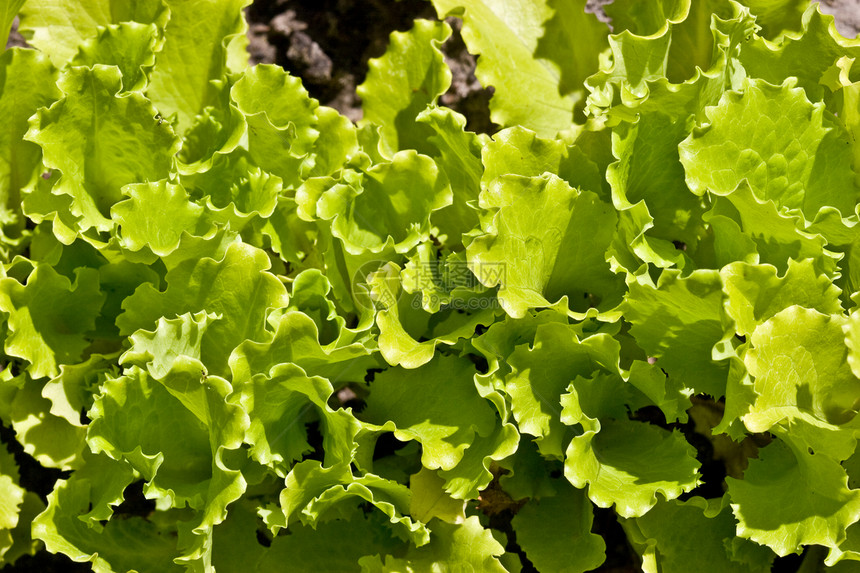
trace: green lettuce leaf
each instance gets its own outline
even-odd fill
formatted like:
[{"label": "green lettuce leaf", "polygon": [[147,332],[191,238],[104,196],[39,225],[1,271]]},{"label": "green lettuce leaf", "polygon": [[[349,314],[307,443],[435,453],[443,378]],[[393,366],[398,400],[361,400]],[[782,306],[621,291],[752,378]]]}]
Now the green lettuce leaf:
[{"label": "green lettuce leaf", "polygon": [[261,241],[269,243],[271,249],[294,268],[300,269],[313,264],[313,259],[320,255],[316,250],[316,241],[320,231],[316,223],[302,220],[298,214],[298,206],[294,198],[279,197],[272,213],[267,219],[258,219],[255,230],[264,237]]},{"label": "green lettuce leaf", "polygon": [[504,553],[504,547],[495,539],[490,531],[482,527],[478,517],[472,515],[461,524],[450,524],[435,521],[430,543],[417,548],[410,547],[403,559],[387,555],[383,558],[379,556],[365,557],[358,560],[362,567],[362,573],[393,573],[397,571],[434,571],[446,567],[462,568],[468,570],[490,573],[503,573],[507,571],[497,558]]},{"label": "green lettuce leaf", "polygon": [[227,72],[227,47],[232,38],[244,34],[247,26],[241,12],[250,0],[195,0],[188,2],[169,0],[170,24],[165,31],[165,41],[152,73],[147,95],[163,117],[169,118],[175,114],[179,133],[184,133],[191,125],[195,116],[203,111],[205,107],[217,103],[218,82],[225,79]]},{"label": "green lettuce leaf", "polygon": [[117,353],[109,355],[91,354],[87,360],[78,364],[66,365],[61,365],[59,375],[46,382],[42,390],[42,396],[51,401],[50,412],[54,416],[65,419],[70,425],[81,427],[85,425],[81,420],[81,411],[86,412],[91,408],[99,387],[105,380],[107,376],[115,375],[119,372],[116,363]]},{"label": "green lettuce leaf", "polygon": [[127,335],[141,328],[152,328],[160,317],[173,318],[187,312],[195,313],[203,311],[220,315],[220,319],[208,329],[202,352],[202,359],[211,373],[222,374],[226,371],[228,359],[233,349],[246,340],[267,341],[273,336],[266,328],[265,320],[271,309],[285,307],[288,301],[288,295],[282,283],[273,275],[266,272],[270,265],[268,257],[260,250],[237,241],[229,246],[223,258],[217,261],[209,258],[185,261],[167,273],[167,289],[162,293],[148,283],[141,286],[123,302],[124,312],[116,319],[121,333]]},{"label": "green lettuce leaf", "polygon": [[[473,335],[477,327],[492,324],[498,311],[494,293],[485,291],[471,273],[461,256],[453,255],[443,262],[435,258],[421,260],[429,251],[419,248],[419,260],[411,262],[402,274],[395,264],[389,264],[368,279],[371,297],[379,308],[375,318],[379,331],[378,342],[380,353],[389,364],[412,368],[418,368],[433,358],[437,344],[455,345],[461,339],[466,339]],[[403,294],[401,287],[409,293]],[[401,280],[409,285],[401,285]]]},{"label": "green lettuce leaf", "polygon": [[[618,344],[612,337],[600,334],[579,340],[574,329],[565,324],[550,323],[537,326],[533,344],[519,345],[507,359],[512,371],[504,380],[504,392],[510,397],[512,413],[518,424],[519,431],[537,437],[535,441],[543,455],[562,459],[566,441],[572,437],[562,420],[561,396],[576,376],[589,377],[595,372],[610,374],[618,373]],[[619,407],[624,403],[618,400]]]},{"label": "green lettuce leaf", "polygon": [[9,413],[6,421],[16,433],[16,438],[26,453],[36,459],[42,466],[67,470],[78,468],[86,449],[85,440],[86,430],[79,421],[72,423],[65,418],[48,413],[51,402],[43,396],[45,381],[33,381],[24,376],[22,385],[8,402]]},{"label": "green lettuce leaf", "polygon": [[781,275],[787,271],[789,259],[801,260],[807,258],[813,259],[816,271],[834,278],[837,267],[837,261],[841,255],[824,248],[828,241],[824,236],[804,231],[804,219],[798,214],[789,214],[779,208],[771,201],[757,198],[748,183],[744,180],[736,190],[727,197],[717,197],[713,202],[713,207],[703,218],[711,223],[717,217],[723,217],[718,228],[724,232],[715,241],[715,250],[723,252],[722,263],[727,264],[736,260],[764,263],[775,266]]},{"label": "green lettuce leaf", "polygon": [[[851,68],[855,59],[847,56],[842,56],[836,62],[833,67],[829,68],[822,77],[820,82],[828,87],[833,93],[833,103],[832,110],[847,131],[855,142],[860,131],[860,114],[856,111],[858,99],[860,95],[860,83],[852,77]],[[855,184],[860,175],[856,175],[860,172],[860,147],[853,145],[853,165],[855,173]]]},{"label": "green lettuce leaf", "polygon": [[445,481],[432,470],[423,467],[419,472],[410,476],[409,484],[412,495],[410,506],[410,514],[418,520],[425,523],[434,518],[450,523],[462,523],[466,519],[465,514],[466,502],[454,499],[445,493],[443,488]]},{"label": "green lettuce leaf", "polygon": [[211,223],[204,213],[204,208],[190,201],[187,193],[183,187],[164,180],[154,183],[137,183],[125,187],[123,192],[130,197],[111,206],[111,217],[117,224],[119,241],[123,248],[133,251],[139,251],[147,248],[155,254],[164,257],[178,249],[183,233],[202,237],[210,229]]},{"label": "green lettuce leaf", "polygon": [[604,254],[613,236],[617,217],[613,209],[592,192],[574,189],[555,175],[549,174],[538,177],[504,176],[496,178],[481,196],[481,207],[495,211],[493,218],[482,223],[483,234],[474,239],[467,249],[469,265],[482,284],[489,287],[500,285],[498,296],[503,308],[512,317],[521,318],[529,308],[539,308],[558,304],[578,317],[595,316],[604,310],[608,317],[615,316],[611,312],[620,302],[622,279],[611,272]]},{"label": "green lettuce leaf", "polygon": [[[359,560],[364,557],[394,552],[401,548],[402,543],[399,539],[393,538],[387,528],[371,515],[369,519],[356,516],[350,520],[334,520],[319,524],[314,528],[297,524],[290,525],[290,535],[274,537],[271,546],[255,571],[262,573],[277,573],[282,571],[285,563],[290,563],[292,567],[308,571],[322,571],[330,568],[339,571],[360,571]],[[239,573],[247,571],[247,563],[242,563],[235,571]]]},{"label": "green lettuce leaf", "polygon": [[[813,102],[822,101],[828,94],[828,89],[823,81],[825,73],[840,57],[845,56],[856,59],[860,53],[860,47],[840,35],[835,26],[833,16],[822,14],[817,4],[809,2],[801,17],[799,30],[786,33],[782,38],[772,42],[766,37],[751,37],[740,53],[738,58],[750,77],[760,78],[774,85],[782,84],[789,77],[797,78],[797,85],[804,90],[808,99]],[[793,10],[786,11],[783,7],[779,14],[783,17],[794,18]],[[785,1],[769,3],[772,8],[778,9]],[[753,10],[763,3],[747,1]],[[796,65],[802,58],[803,66]]]},{"label": "green lettuce leaf", "polygon": [[[476,74],[484,86],[493,86],[495,91],[491,103],[491,120],[502,127],[521,125],[547,137],[553,137],[572,123],[574,105],[581,96],[581,92],[571,96],[560,92],[561,72],[556,62],[564,62],[568,70],[575,69],[575,64],[587,56],[567,59],[574,51],[572,47],[558,42],[572,39],[566,33],[566,23],[560,19],[546,32],[543,25],[556,13],[548,3],[517,0],[433,0],[439,19],[452,15],[463,18],[463,38],[470,52],[479,56]],[[602,26],[594,17],[582,15],[581,20],[589,25],[588,30]],[[564,14],[582,10],[583,3],[578,1],[576,7],[569,10],[562,9]],[[600,50],[600,43],[589,47],[595,55]],[[544,38],[551,30],[552,36]]]},{"label": "green lettuce leaf", "polygon": [[26,0],[4,0],[0,14],[0,39],[2,42],[0,45],[4,46],[4,50],[6,49],[6,45],[11,27],[13,23],[14,19]]},{"label": "green lettuce leaf", "polygon": [[430,539],[430,533],[425,525],[406,516],[410,508],[411,492],[406,486],[369,473],[358,478],[352,474],[347,463],[326,468],[314,460],[307,460],[295,465],[286,479],[286,487],[280,493],[280,503],[288,526],[294,522],[300,522],[304,525],[314,526],[338,518],[349,518],[364,513],[359,503],[368,502],[386,516],[398,536],[405,537],[417,545],[426,545]]},{"label": "green lettuce leaf", "polygon": [[227,573],[240,573],[246,571],[256,571],[266,570],[260,563],[272,554],[262,541],[269,541],[264,535],[264,525],[261,519],[257,514],[257,502],[245,496],[232,504],[225,520],[214,528],[213,537],[212,565],[220,572]]},{"label": "green lettuce leaf", "polygon": [[684,170],[678,155],[678,145],[687,133],[684,120],[675,120],[661,113],[644,114],[634,123],[623,122],[613,130],[613,152],[619,160],[607,169],[607,177],[612,187],[615,202],[634,204],[643,200],[653,220],[653,224],[647,235],[683,244],[689,253],[694,252],[699,241],[705,233],[702,200],[691,193],[686,184]]},{"label": "green lettuce leaf", "polygon": [[802,32],[802,19],[810,4],[809,0],[780,0],[776,2],[765,0],[743,0],[743,4],[749,7],[750,11],[756,18],[756,22],[761,28],[759,35],[771,41],[778,41],[783,34]]},{"label": "green lettuce leaf", "polygon": [[[241,443],[247,421],[240,409],[224,402],[230,385],[214,376],[203,379],[197,369],[197,386],[189,385],[195,372],[193,360],[179,358],[170,370],[162,375],[162,383],[138,367],[133,367],[122,377],[106,381],[89,415],[92,421],[88,428],[88,442],[97,451],[104,451],[114,459],[125,460],[149,482],[144,491],[153,496],[162,496],[168,507],[183,507],[187,504],[200,510],[218,496],[241,494],[245,484],[237,472],[230,472],[222,465],[223,450],[234,449]],[[126,409],[134,407],[138,412],[134,424],[125,423]],[[184,428],[184,438],[180,441],[172,439],[178,428]]]},{"label": "green lettuce leaf", "polygon": [[96,345],[96,349],[105,354],[120,350],[117,344],[120,337],[118,328],[115,323],[116,318],[122,311],[122,302],[135,291],[137,287],[145,283],[158,284],[161,278],[158,272],[151,267],[141,263],[133,263],[123,259],[113,263],[101,264],[98,269],[99,273],[100,288],[105,295],[105,299],[100,316],[96,319]]},{"label": "green lettuce leaf", "polygon": [[726,87],[736,87],[745,76],[736,61],[738,50],[757,30],[754,19],[742,4],[717,0],[697,2],[674,1],[616,2],[607,7],[613,18],[614,30],[621,30],[617,38],[610,36],[611,58],[601,64],[601,70],[585,82],[591,92],[586,109],[596,116],[633,121],[655,111],[678,120],[692,115],[701,120],[704,107],[715,104]]},{"label": "green lettuce leaf", "polygon": [[3,446],[0,450],[0,501],[0,540],[0,564],[15,561],[6,559],[5,556],[13,545],[13,533],[19,522],[21,508],[27,491],[19,485],[19,472],[13,456]]},{"label": "green lettuce leaf", "polygon": [[534,442],[523,441],[517,449],[515,453],[500,462],[499,466],[505,470],[499,479],[499,483],[504,491],[514,500],[521,500],[525,498],[550,498],[556,495],[563,483],[550,476],[554,471],[558,471],[562,466],[555,460],[549,460],[541,455]]},{"label": "green lettuce leaf", "polygon": [[640,347],[657,360],[657,365],[685,386],[717,398],[724,396],[728,369],[728,363],[715,360],[713,349],[725,336],[722,283],[718,272],[710,270],[697,270],[684,278],[679,272],[667,270],[661,274],[656,286],[637,282],[631,283],[622,308],[625,320],[631,323],[630,333]]},{"label": "green lettuce leaf", "polygon": [[598,70],[600,54],[608,47],[609,30],[607,25],[598,19],[594,13],[586,10],[587,3],[580,0],[569,2],[558,0],[548,0],[547,5],[552,11],[552,15],[543,23],[544,33],[538,41],[535,56],[541,63],[548,64],[553,68],[558,70],[558,90],[561,95],[575,100],[575,119],[581,123],[585,91],[583,84],[587,78]]},{"label": "green lettuce leaf", "polygon": [[274,470],[280,477],[285,477],[293,463],[302,459],[304,454],[312,452],[313,448],[309,445],[306,424],[319,419],[327,465],[348,463],[352,460],[356,446],[354,441],[359,429],[359,424],[349,411],[341,409],[333,410],[327,403],[333,392],[332,384],[324,378],[307,376],[299,367],[291,364],[283,364],[273,368],[270,376],[256,375],[252,379],[237,387],[230,401],[241,406],[252,420],[246,432],[245,442],[250,445],[250,453],[253,458]]},{"label": "green lettuce leaf", "polygon": [[534,314],[529,313],[519,320],[506,315],[503,320],[498,321],[492,325],[483,333],[472,338],[471,343],[474,348],[488,363],[488,369],[487,373],[478,377],[488,380],[489,385],[495,385],[494,380],[503,381],[505,376],[511,372],[511,368],[507,362],[507,358],[513,353],[518,346],[533,342],[538,328],[543,323],[553,323],[568,324],[567,317],[553,310],[545,310]]},{"label": "green lettuce leaf", "polygon": [[489,436],[476,435],[472,443],[466,450],[460,462],[451,470],[439,470],[438,475],[445,480],[445,491],[456,499],[468,500],[477,498],[483,490],[487,488],[495,478],[494,470],[500,461],[514,454],[520,446],[520,435],[514,424],[510,423],[511,415],[501,393],[490,390],[479,382],[475,377],[480,395],[494,404],[502,421],[497,423]]},{"label": "green lettuce leaf", "polygon": [[737,535],[769,547],[778,555],[782,556],[799,551],[803,545],[817,544],[835,549],[845,538],[845,529],[860,517],[860,491],[848,488],[848,477],[844,468],[829,456],[811,452],[806,445],[793,439],[790,432],[776,431],[778,439],[760,451],[758,460],[751,460],[742,480],[726,478],[733,513],[738,521]]},{"label": "green lettuce leaf", "polygon": [[0,234],[0,247],[4,260],[9,259],[8,247],[19,237],[25,226],[26,220],[22,212],[22,191],[41,171],[41,152],[37,145],[22,139],[28,128],[28,119],[41,107],[49,105],[61,97],[62,93],[56,88],[57,72],[46,56],[34,50],[12,49],[0,54],[0,113],[4,119],[4,129],[0,130]]},{"label": "green lettuce leaf", "polygon": [[648,84],[666,77],[668,54],[671,44],[671,28],[668,21],[664,21],[659,30],[648,36],[638,36],[627,30],[622,30],[619,34],[609,36],[610,56],[601,58],[599,71],[587,78],[585,85],[590,92],[587,109],[593,114],[601,117],[604,109],[619,105],[631,107],[636,106],[648,97]]},{"label": "green lettuce leaf", "polygon": [[131,3],[120,0],[94,0],[85,4],[71,0],[47,0],[38,2],[26,2],[22,10],[19,30],[29,44],[49,56],[56,67],[61,68],[75,56],[80,46],[98,35],[98,28],[125,22],[135,22],[141,24],[155,24],[161,31],[165,28],[170,12],[168,8],[174,3],[161,0],[144,0]]},{"label": "green lettuce leaf", "polygon": [[647,2],[636,2],[632,0],[617,0],[606,7],[606,14],[612,19],[613,29],[617,34],[626,29],[635,35],[643,36],[656,35],[667,23],[676,24],[687,19],[691,9],[691,2],[687,0],[662,0]]},{"label": "green lettuce leaf", "polygon": [[[180,182],[185,185],[189,185],[190,176],[199,174],[202,179],[210,177],[209,173],[219,161],[223,171],[224,166],[232,167],[247,155],[242,151],[233,154],[246,139],[248,131],[248,123],[240,110],[231,102],[229,86],[222,86],[213,97],[218,101],[206,107],[195,116],[192,125],[183,135],[181,148],[178,155],[177,168],[181,175]],[[219,191],[223,194],[227,186],[221,185]],[[230,159],[224,161],[226,155],[231,155]],[[160,113],[158,119],[164,121]]]},{"label": "green lettuce leaf", "polygon": [[[201,173],[190,174],[181,178],[192,199],[198,203],[204,203],[211,215],[207,217],[220,226],[228,227],[232,230],[244,231],[249,222],[257,217],[263,218],[271,216],[283,191],[283,180],[253,165],[242,152],[228,155],[216,154],[213,158],[209,169]],[[230,185],[225,185],[224,181],[229,181]]]},{"label": "green lettuce leaf", "polygon": [[[479,395],[473,380],[474,363],[462,358],[438,355],[419,370],[408,371],[399,367],[390,368],[375,376],[365,410],[361,412],[360,419],[375,426],[378,431],[393,431],[395,436],[402,441],[417,440],[423,445],[422,464],[429,469],[452,469],[462,460],[465,451],[477,436],[488,436],[497,424],[493,406]],[[444,401],[429,403],[425,396],[438,395],[446,396]]]},{"label": "green lettuce leaf", "polygon": [[345,326],[345,319],[338,314],[336,306],[332,299],[332,286],[324,274],[318,269],[308,269],[299,273],[293,281],[289,309],[299,311],[312,318],[317,327],[321,344],[329,344],[341,338],[350,338],[353,333],[348,331]]},{"label": "green lettuce leaf", "polygon": [[11,537],[11,544],[6,550],[0,562],[14,563],[21,557],[25,555],[33,555],[43,547],[42,543],[34,538],[32,534],[32,525],[35,519],[45,508],[45,503],[34,492],[26,491],[19,509],[17,525],[10,533]]},{"label": "green lettuce leaf", "polygon": [[193,314],[186,313],[174,319],[159,318],[154,331],[138,330],[130,335],[131,348],[120,357],[119,363],[127,368],[136,365],[145,370],[156,379],[162,379],[181,356],[197,360],[201,359],[204,336],[209,326],[219,319],[218,315],[201,311]]},{"label": "green lettuce leaf", "polygon": [[643,559],[643,571],[652,572],[680,573],[693,568],[698,571],[717,573],[728,571],[759,573],[769,573],[774,555],[768,549],[735,537],[735,522],[728,505],[728,497],[708,500],[696,496],[684,502],[676,500],[659,503],[646,515],[621,522],[629,539]]},{"label": "green lettuce leaf", "polygon": [[481,154],[487,139],[480,135],[466,130],[466,118],[448,108],[442,107],[429,107],[417,115],[416,121],[427,126],[431,130],[426,139],[437,149],[428,153],[435,160],[450,182],[452,193],[452,204],[431,214],[431,222],[439,227],[438,241],[448,248],[458,250],[464,239],[464,235],[478,225],[478,213],[476,208],[483,168],[481,164]]},{"label": "green lettuce leaf", "polygon": [[838,425],[849,421],[856,416],[856,405],[860,399],[860,381],[854,375],[847,361],[848,348],[844,344],[843,328],[847,322],[842,315],[826,315],[812,309],[790,306],[759,325],[751,335],[752,346],[745,354],[744,360],[750,373],[755,378],[754,388],[757,395],[744,419],[745,425],[752,431],[766,431],[783,416],[785,411],[797,408],[814,416],[819,420]]},{"label": "green lettuce leaf", "polygon": [[628,382],[638,390],[654,405],[660,408],[669,423],[679,421],[684,424],[687,420],[687,409],[691,407],[690,396],[694,391],[684,386],[682,379],[668,376],[659,366],[656,362],[652,364],[647,361],[634,360],[630,367],[628,375]]},{"label": "green lettuce leaf", "polygon": [[320,132],[316,112],[319,102],[309,97],[299,78],[291,76],[279,67],[271,65],[258,65],[246,71],[240,80],[233,85],[230,94],[237,107],[245,116],[248,127],[248,148],[251,159],[262,169],[281,178],[286,187],[298,187],[302,170],[313,167],[313,157],[308,157]]},{"label": "green lettuce leaf", "polygon": [[150,102],[137,92],[121,94],[122,79],[118,68],[97,65],[92,68],[74,68],[64,73],[58,84],[66,96],[48,109],[42,108],[32,120],[26,138],[42,147],[45,166],[61,171],[62,176],[52,189],[53,195],[68,195],[73,199],[69,208],[74,216],[82,218],[76,223],[80,233],[94,227],[98,231],[110,231],[113,225],[109,214],[111,206],[122,198],[121,190],[124,185],[144,180],[156,181],[167,178],[179,143],[168,124],[162,124],[156,119],[157,112]]},{"label": "green lettuce leaf", "polygon": [[599,507],[615,507],[615,511],[622,517],[636,517],[644,515],[658,503],[658,493],[668,500],[674,499],[696,487],[699,483],[697,470],[700,464],[695,458],[695,450],[680,433],[667,431],[655,426],[622,419],[617,421],[606,418],[601,421],[576,412],[577,408],[566,405],[564,414],[566,423],[580,423],[585,433],[572,439],[566,451],[564,472],[567,479],[577,488],[587,487],[588,497]]},{"label": "green lettuce leaf", "polygon": [[415,247],[419,242],[427,240],[430,234],[429,218],[431,213],[451,204],[452,194],[449,183],[430,158],[409,150],[396,153],[390,162],[378,163],[361,174],[350,185],[337,185],[323,192],[316,205],[316,211],[321,218],[331,220],[331,233],[343,241],[344,247],[350,254],[361,254],[367,252],[378,253],[391,248],[402,254]]},{"label": "green lettuce leaf", "polygon": [[796,305],[804,308],[817,310],[824,314],[840,314],[842,309],[839,299],[839,291],[826,276],[816,274],[811,260],[807,259],[799,262],[789,258],[788,269],[780,278],[775,267],[768,265],[754,265],[737,262],[723,267],[720,272],[728,299],[725,304],[727,314],[735,321],[737,333],[743,336],[751,335],[757,326],[790,306]]},{"label": "green lettuce leaf", "polygon": [[860,192],[855,186],[848,133],[825,115],[823,103],[811,104],[794,79],[789,79],[777,86],[755,79],[744,81],[742,93],[726,92],[718,105],[707,112],[709,125],[693,131],[679,146],[681,161],[686,171],[688,186],[700,196],[707,191],[721,195],[731,194],[743,180],[747,181],[755,196],[763,200],[773,200],[778,206],[802,210],[810,221],[823,206],[833,206],[846,215],[851,214]]},{"label": "green lettuce leaf", "polygon": [[848,349],[847,361],[853,373],[860,378],[857,373],[860,373],[860,356],[857,355],[860,350],[860,312],[854,311],[848,317],[847,324],[843,325],[843,331],[845,335],[845,344]]},{"label": "green lettuce leaf", "polygon": [[379,366],[380,360],[371,354],[371,350],[359,342],[340,345],[336,341],[326,345],[321,344],[317,324],[306,313],[295,311],[287,311],[276,320],[274,338],[265,342],[244,341],[234,349],[229,358],[229,364],[233,380],[242,383],[257,374],[268,374],[278,364],[290,363],[298,365],[310,376],[322,376],[337,384],[354,381],[363,381],[368,368]]},{"label": "green lettuce leaf", "polygon": [[362,100],[364,113],[362,123],[379,127],[379,152],[386,157],[392,157],[398,150],[413,149],[425,154],[429,151],[428,138],[433,132],[424,124],[415,122],[416,117],[449,88],[451,81],[451,71],[445,63],[439,47],[452,33],[448,23],[417,19],[409,32],[392,32],[385,56],[368,61],[369,70],[365,80],[357,89],[357,94]]},{"label": "green lettuce leaf", "polygon": [[160,35],[158,27],[154,24],[143,24],[135,22],[124,22],[119,24],[98,28],[97,36],[89,39],[81,45],[70,65],[77,66],[109,65],[118,67],[123,77],[123,92],[137,91],[141,92],[145,90],[148,84],[150,72],[155,64],[156,50],[160,47],[159,42]]},{"label": "green lettuce leaf", "polygon": [[540,570],[564,573],[582,573],[593,570],[604,562],[606,546],[602,538],[591,532],[593,516],[591,503],[582,491],[559,483],[557,495],[530,501],[512,518],[512,525],[517,535],[517,542],[522,547],[530,561]]},{"label": "green lettuce leaf", "polygon": [[[89,416],[93,421],[88,427],[87,440],[94,452],[104,452],[113,459],[126,462],[145,479],[144,495],[156,499],[158,509],[191,507],[195,512],[179,524],[180,561],[189,562],[210,558],[212,529],[225,518],[228,505],[240,497],[246,488],[246,482],[239,471],[228,466],[229,452],[241,447],[248,424],[248,417],[239,407],[226,403],[226,397],[231,389],[229,383],[215,376],[207,376],[199,361],[186,357],[178,357],[159,381],[136,366],[126,371],[126,375],[105,382]],[[182,440],[175,440],[178,433],[182,433]]]},{"label": "green lettuce leaf", "polygon": [[32,523],[34,537],[44,542],[47,550],[53,553],[61,552],[76,562],[91,562],[96,573],[108,573],[119,570],[135,570],[143,572],[179,572],[185,570],[173,561],[178,555],[175,527],[164,527],[157,523],[139,516],[130,516],[125,519],[111,519],[103,524],[99,522],[112,516],[112,505],[118,505],[123,499],[124,488],[135,479],[131,468],[104,455],[97,456],[89,455],[86,464],[67,480],[60,481],[56,488],[48,495],[48,506]]},{"label": "green lettuce leaf", "polygon": [[[712,50],[714,40],[712,16],[727,18],[733,16],[733,5],[719,0],[696,1],[680,1],[633,2],[627,1],[615,2],[606,12],[612,18],[614,30],[633,34],[621,43],[629,45],[633,38],[643,46],[654,48],[653,55],[657,56],[664,50],[664,76],[671,82],[676,84],[695,77],[699,71],[711,68],[715,55]],[[628,67],[642,56],[631,50],[626,53],[621,49],[628,63],[627,74],[635,76],[638,70]],[[658,62],[655,57],[649,64]],[[665,38],[670,38],[669,43],[665,43]]]},{"label": "green lettuce leaf", "polygon": [[0,310],[9,313],[8,324],[9,333],[5,340],[5,353],[28,361],[27,370],[33,378],[54,377],[59,373],[59,364],[76,364],[90,343],[87,336],[95,327],[95,320],[105,300],[105,295],[100,291],[98,273],[95,269],[82,267],[75,270],[74,281],[57,273],[52,267],[45,265],[36,267],[24,285],[12,278],[0,278]]},{"label": "green lettuce leaf", "polygon": [[547,172],[555,174],[573,187],[597,194],[602,200],[610,199],[604,191],[604,177],[602,176],[598,158],[592,156],[588,147],[558,139],[550,139],[541,137],[531,130],[516,126],[497,132],[482,148],[481,153],[484,169],[481,181],[483,186],[490,186],[497,177],[513,174],[528,177],[538,177]]},{"label": "green lettuce leaf", "polygon": [[314,164],[313,169],[308,173],[312,176],[319,177],[331,175],[354,157],[358,155],[360,150],[356,126],[346,117],[342,115],[332,108],[324,106],[318,106],[314,111],[317,121],[317,130],[319,134],[313,145]]}]

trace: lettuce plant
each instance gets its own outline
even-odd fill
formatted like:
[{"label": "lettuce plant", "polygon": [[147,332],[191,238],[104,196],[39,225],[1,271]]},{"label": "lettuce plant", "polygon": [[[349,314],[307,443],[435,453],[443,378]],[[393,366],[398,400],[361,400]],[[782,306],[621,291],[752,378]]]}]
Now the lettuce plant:
[{"label": "lettuce plant", "polygon": [[[26,489],[13,456],[0,447],[0,564],[38,550],[61,553],[100,572],[437,571],[585,572],[605,563],[607,522],[617,520],[646,572],[769,572],[776,558],[805,551],[804,570],[855,571],[860,557],[860,310],[860,68],[860,42],[839,36],[831,19],[803,0],[619,0],[607,6],[612,28],[584,11],[585,0],[432,0],[440,21],[417,20],[408,32],[395,32],[359,89],[365,116],[357,125],[309,96],[299,79],[273,65],[248,66],[242,9],[249,0],[6,0],[0,4],[0,31],[20,12],[20,28],[33,49],[9,49],[0,56],[0,331],[4,368],[0,377],[0,418],[29,457],[62,473],[45,499]],[[463,116],[436,103],[452,82],[440,45],[451,35],[446,16],[462,19],[462,38],[477,60],[477,78],[495,90],[489,108],[499,131],[491,136],[469,131]]]}]

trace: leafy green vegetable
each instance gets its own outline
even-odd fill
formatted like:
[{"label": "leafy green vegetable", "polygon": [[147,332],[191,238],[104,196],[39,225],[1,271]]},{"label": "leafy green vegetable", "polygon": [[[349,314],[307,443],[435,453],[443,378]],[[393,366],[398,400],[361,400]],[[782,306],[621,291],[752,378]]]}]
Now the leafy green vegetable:
[{"label": "leafy green vegetable", "polygon": [[[45,549],[98,571],[272,572],[277,571],[592,571],[617,549],[607,524],[618,518],[644,572],[770,571],[776,557],[805,552],[803,571],[854,570],[860,560],[860,142],[858,43],[838,36],[831,19],[805,0],[617,0],[606,7],[612,28],[585,11],[584,0],[432,0],[440,21],[422,20],[395,34],[358,89],[365,115],[357,125],[312,97],[299,78],[274,65],[248,66],[242,0],[42,1],[0,1],[0,36],[20,11],[20,30],[34,49],[12,48],[0,55],[0,420],[14,444],[0,449],[0,566]],[[497,133],[473,133],[465,116],[440,104],[453,79],[443,49],[456,28],[477,61],[476,78],[493,90],[489,108]],[[27,481],[22,455],[63,474],[41,499]]]},{"label": "leafy green vegetable", "polygon": [[590,505],[582,492],[560,483],[561,492],[557,496],[543,497],[539,502],[527,504],[513,519],[512,523],[517,533],[518,542],[523,548],[529,558],[539,570],[551,570],[571,573],[576,572],[580,573],[591,570],[602,562],[604,558],[605,543],[601,537],[590,532],[593,518]]}]

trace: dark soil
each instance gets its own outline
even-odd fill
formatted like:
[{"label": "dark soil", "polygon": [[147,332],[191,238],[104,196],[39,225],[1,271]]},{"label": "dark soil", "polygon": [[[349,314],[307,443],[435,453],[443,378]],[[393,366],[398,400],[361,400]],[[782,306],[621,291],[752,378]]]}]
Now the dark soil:
[{"label": "dark soil", "polygon": [[[383,56],[391,32],[409,30],[416,18],[436,19],[436,13],[431,4],[422,0],[404,0],[397,2],[374,0],[271,1],[257,1],[248,9],[250,52],[253,63],[277,63],[292,73],[301,77],[310,94],[324,104],[335,108],[355,122],[362,118],[361,103],[354,89],[365,80],[368,59]],[[488,102],[492,91],[483,89],[474,74],[475,58],[467,52],[459,33],[460,21],[452,17],[447,21],[455,31],[442,48],[453,76],[451,89],[441,97],[441,102],[467,116],[469,129],[482,132],[495,131],[489,119]]]},{"label": "dark soil", "polygon": [[831,14],[835,16],[837,28],[841,34],[847,38],[855,38],[860,32],[860,0],[821,0],[821,9],[823,13]]}]

